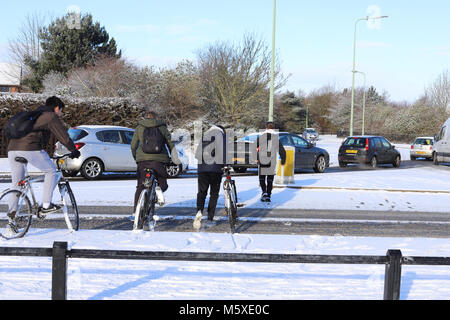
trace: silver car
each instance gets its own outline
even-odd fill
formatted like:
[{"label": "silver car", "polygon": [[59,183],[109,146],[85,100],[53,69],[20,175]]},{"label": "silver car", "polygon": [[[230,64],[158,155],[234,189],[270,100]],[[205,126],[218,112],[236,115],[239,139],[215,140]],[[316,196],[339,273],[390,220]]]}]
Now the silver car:
[{"label": "silver car", "polygon": [[311,128],[306,128],[303,132],[302,136],[307,140],[313,142],[319,139],[319,135],[317,131],[315,129]]},{"label": "silver car", "polygon": [[411,160],[415,160],[418,158],[424,158],[430,160],[434,159],[433,158],[433,152],[434,138],[432,137],[417,137],[411,146],[410,154],[410,158]]},{"label": "silver car", "polygon": [[[79,172],[85,179],[92,180],[100,178],[104,172],[134,172],[138,169],[132,154],[130,146],[134,134],[134,130],[126,127],[97,125],[83,125],[69,129],[68,134],[74,142],[81,155],[78,159],[66,159],[62,167],[64,175],[69,176],[76,176]],[[182,163],[179,165],[172,163],[166,167],[169,177],[175,177],[188,169],[188,160],[183,151],[177,146],[178,155]],[[55,146],[55,155],[62,155],[69,152],[61,143],[57,142]]]}]

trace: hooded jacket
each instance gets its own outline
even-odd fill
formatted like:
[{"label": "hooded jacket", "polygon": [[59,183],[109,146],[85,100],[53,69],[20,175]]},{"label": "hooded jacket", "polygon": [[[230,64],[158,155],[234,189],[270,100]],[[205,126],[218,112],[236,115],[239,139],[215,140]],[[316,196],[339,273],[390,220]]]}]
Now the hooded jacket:
[{"label": "hooded jacket", "polygon": [[[223,173],[222,170],[226,161],[226,139],[225,133],[222,129],[217,126],[213,126],[204,134],[208,134],[211,136],[211,140],[206,140],[204,135],[201,142],[197,147],[195,157],[198,161],[198,173],[204,173],[208,172],[211,173]],[[207,148],[210,144],[215,143],[215,138],[216,134],[218,136],[222,136],[222,148],[223,146],[222,152],[223,158],[220,159],[220,163],[207,163],[204,158],[205,152],[205,148]],[[213,154],[210,155],[210,158],[214,158],[215,156],[214,150],[217,152],[217,150],[213,149]]]},{"label": "hooded jacket", "polygon": [[138,125],[135,130],[131,144],[131,149],[133,157],[137,162],[148,161],[155,161],[165,163],[170,163],[171,158],[169,156],[168,152],[164,148],[162,152],[158,154],[148,154],[143,152],[142,147],[143,137],[144,131],[146,127],[158,127],[164,137],[165,143],[168,147],[171,153],[176,157],[171,160],[175,163],[179,163],[177,152],[171,152],[174,150],[175,146],[171,139],[171,135],[167,128],[166,124],[162,121],[154,119],[143,119],[138,122]]},{"label": "hooded jacket", "polygon": [[24,137],[17,139],[10,139],[8,146],[8,151],[38,151],[43,150],[47,147],[50,138],[50,134],[54,135],[58,141],[62,143],[68,150],[75,152],[76,148],[73,142],[70,138],[64,125],[52,107],[43,105],[37,108],[36,111],[40,111],[43,113],[37,119],[33,127],[33,131]]}]

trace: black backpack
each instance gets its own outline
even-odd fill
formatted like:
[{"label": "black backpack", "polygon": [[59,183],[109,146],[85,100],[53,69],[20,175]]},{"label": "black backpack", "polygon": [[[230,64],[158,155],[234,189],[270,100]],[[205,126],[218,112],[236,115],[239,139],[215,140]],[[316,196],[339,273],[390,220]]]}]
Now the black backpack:
[{"label": "black backpack", "polygon": [[17,139],[22,138],[33,131],[34,125],[37,119],[42,113],[42,111],[24,111],[20,112],[11,118],[7,123],[5,127],[5,136],[9,139]]},{"label": "black backpack", "polygon": [[165,145],[165,140],[159,128],[160,127],[146,127],[144,130],[143,134],[143,138],[142,149],[144,153],[151,154],[159,154],[163,152]]}]

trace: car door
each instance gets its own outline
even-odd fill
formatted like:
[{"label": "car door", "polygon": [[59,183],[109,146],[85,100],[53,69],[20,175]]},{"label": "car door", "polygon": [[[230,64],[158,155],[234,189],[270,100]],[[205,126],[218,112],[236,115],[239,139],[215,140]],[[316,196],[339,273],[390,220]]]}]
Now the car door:
[{"label": "car door", "polygon": [[303,138],[299,136],[295,135],[291,135],[291,138],[293,143],[296,150],[295,156],[296,168],[310,168],[313,166],[314,162],[314,154],[313,149],[309,147],[309,143]]},{"label": "car door", "polygon": [[376,155],[378,164],[379,163],[383,163],[384,162],[385,154],[383,149],[383,145],[380,138],[376,137],[374,139],[373,137],[374,147],[374,154]]},{"label": "car door", "polygon": [[123,167],[123,163],[125,162],[127,150],[126,149],[126,145],[122,143],[122,139],[119,130],[104,130],[97,132],[97,137],[103,142],[100,148],[101,148],[102,160],[105,165],[105,171],[127,171]]},{"label": "car door", "polygon": [[383,163],[391,163],[394,161],[396,154],[395,150],[392,146],[385,138],[381,137],[380,139],[382,144],[383,160]]},{"label": "car door", "polygon": [[131,143],[134,133],[134,131],[130,130],[120,130],[120,132],[122,139],[123,144],[126,150],[124,150],[124,168],[128,171],[133,171],[137,170],[137,165],[135,160],[132,155],[131,148]]},{"label": "car door", "polygon": [[433,147],[435,151],[437,154],[437,160],[440,162],[450,162],[450,142],[447,136],[447,131],[448,129],[446,125],[444,125],[441,130]]}]

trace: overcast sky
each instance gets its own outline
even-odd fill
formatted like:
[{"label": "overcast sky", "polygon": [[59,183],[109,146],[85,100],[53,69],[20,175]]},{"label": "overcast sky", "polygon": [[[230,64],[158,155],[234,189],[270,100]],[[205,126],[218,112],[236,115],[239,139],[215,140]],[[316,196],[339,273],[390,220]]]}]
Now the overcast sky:
[{"label": "overcast sky", "polygon": [[[357,24],[357,40],[356,61],[357,69],[367,74],[367,83],[376,87],[379,92],[386,91],[393,101],[413,101],[423,93],[425,87],[433,81],[446,69],[450,69],[450,0],[417,1],[413,0],[341,0],[304,1],[298,0],[277,0],[276,49],[281,59],[283,73],[291,75],[284,89],[296,92],[300,89],[307,93],[326,85],[333,85],[340,89],[351,86],[354,26],[357,19],[368,16],[385,15],[390,17],[370,24],[363,21]],[[24,0],[19,3],[9,1],[2,4],[0,15],[0,62],[7,62],[7,44],[9,39],[13,39],[27,14],[38,13],[53,17],[63,16],[70,7],[76,6],[83,13],[90,13],[115,38],[125,57],[141,65],[173,66],[182,59],[194,60],[199,49],[217,41],[240,41],[245,33],[254,33],[264,39],[270,48],[272,39],[273,0],[192,0],[140,1],[136,0],[120,1],[86,0],[54,1],[47,0],[33,1]],[[357,76],[357,85],[362,87],[363,77]]]}]

